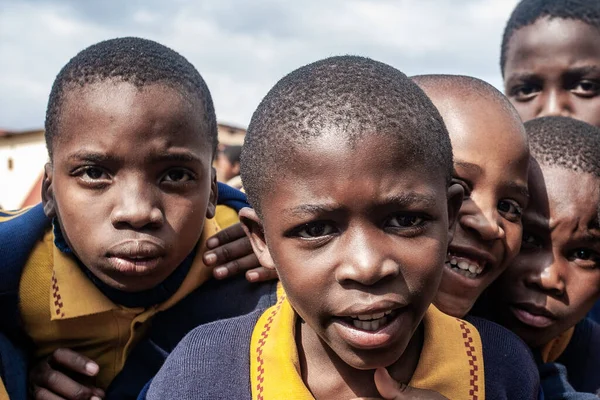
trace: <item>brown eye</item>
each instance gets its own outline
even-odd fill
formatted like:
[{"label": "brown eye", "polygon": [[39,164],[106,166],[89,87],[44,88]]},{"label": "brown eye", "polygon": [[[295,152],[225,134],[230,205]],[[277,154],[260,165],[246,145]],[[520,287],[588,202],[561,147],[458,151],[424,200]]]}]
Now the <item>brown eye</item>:
[{"label": "brown eye", "polygon": [[530,100],[536,96],[542,89],[537,85],[529,84],[524,84],[515,87],[509,91],[511,96],[515,98],[516,101],[522,101],[522,102]]},{"label": "brown eye", "polygon": [[597,82],[589,80],[585,80],[578,82],[572,90],[573,93],[579,96],[584,97],[593,97],[599,94],[600,90],[600,84]]},{"label": "brown eye", "polygon": [[387,224],[389,227],[402,228],[409,228],[414,227],[419,225],[423,222],[423,218],[416,215],[398,215],[389,219]]},{"label": "brown eye", "polygon": [[190,180],[191,178],[191,174],[186,171],[182,169],[174,169],[172,170],[171,170],[165,175],[164,180],[168,182],[185,182]]},{"label": "brown eye", "polygon": [[306,224],[301,229],[297,231],[297,236],[308,239],[316,238],[330,235],[336,232],[334,228],[330,223],[318,221]]}]

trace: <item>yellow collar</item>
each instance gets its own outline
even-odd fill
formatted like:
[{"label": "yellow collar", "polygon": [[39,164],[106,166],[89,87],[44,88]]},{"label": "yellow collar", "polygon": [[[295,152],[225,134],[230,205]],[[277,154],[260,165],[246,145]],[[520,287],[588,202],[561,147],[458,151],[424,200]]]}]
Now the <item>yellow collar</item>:
[{"label": "yellow collar", "polygon": [[555,362],[566,349],[573,335],[575,327],[571,327],[571,328],[561,334],[542,347],[541,352],[542,359],[544,363],[551,362]]},{"label": "yellow collar", "polygon": [[[49,241],[52,247],[53,265],[52,286],[50,292],[50,307],[53,320],[59,320],[73,318],[100,313],[116,309],[123,308],[111,301],[101,293],[79,267],[73,258],[63,253],[53,245],[53,240]],[[212,269],[205,266],[202,260],[202,255],[207,249],[205,245],[206,239],[218,231],[218,226],[213,219],[205,221],[203,232],[199,242],[196,256],[188,274],[175,294],[163,303],[155,307],[160,311],[169,308],[210,278],[212,274]],[[143,308],[129,310],[143,312]]]},{"label": "yellow collar", "polygon": [[[424,316],[424,343],[419,362],[409,385],[418,388],[434,390],[451,399],[485,400],[483,359],[481,339],[475,327],[467,322],[442,313],[432,304]],[[314,399],[302,380],[295,337],[296,314],[285,295],[279,297],[278,303],[264,312],[256,324],[251,337],[250,372],[252,395],[253,400],[292,399]]]}]

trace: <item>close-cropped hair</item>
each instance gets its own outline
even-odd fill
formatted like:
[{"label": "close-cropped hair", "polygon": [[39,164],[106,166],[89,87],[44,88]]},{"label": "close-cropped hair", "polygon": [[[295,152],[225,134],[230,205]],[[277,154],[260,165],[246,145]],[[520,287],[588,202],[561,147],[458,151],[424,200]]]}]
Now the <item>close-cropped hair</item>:
[{"label": "close-cropped hair", "polygon": [[306,65],[292,72],[280,80],[268,93],[253,114],[245,139],[241,157],[241,175],[250,202],[260,215],[260,197],[268,192],[271,184],[284,173],[295,150],[306,146],[325,134],[334,132],[339,138],[340,145],[357,146],[369,135],[383,135],[390,140],[390,146],[398,147],[398,157],[417,163],[422,163],[424,168],[439,168],[441,174],[449,183],[452,171],[452,150],[447,130],[439,113],[424,92],[403,73],[388,65],[366,58],[355,56],[337,56]]},{"label": "close-cropped hair", "polygon": [[600,177],[600,128],[572,118],[551,116],[531,120],[525,123],[525,127],[529,136],[531,154],[539,164],[551,167],[555,166],[583,173],[588,173]]},{"label": "close-cropped hair", "polygon": [[154,41],[133,37],[125,37],[103,41],[86,48],[70,60],[62,69],[57,76],[52,87],[47,108],[45,124],[45,140],[51,160],[54,139],[59,136],[61,112],[69,90],[107,81],[120,82],[127,82],[139,88],[153,84],[163,84],[178,91],[187,99],[201,106],[197,111],[203,113],[203,130],[216,150],[217,142],[217,124],[215,112],[210,92],[205,82],[194,66],[178,53],[171,49]]},{"label": "close-cropped hair", "polygon": [[596,0],[522,0],[513,11],[505,28],[501,48],[501,53],[500,62],[503,77],[506,61],[506,57],[510,40],[516,31],[522,28],[533,24],[542,18],[558,18],[575,20],[583,22],[600,30],[600,1]]}]

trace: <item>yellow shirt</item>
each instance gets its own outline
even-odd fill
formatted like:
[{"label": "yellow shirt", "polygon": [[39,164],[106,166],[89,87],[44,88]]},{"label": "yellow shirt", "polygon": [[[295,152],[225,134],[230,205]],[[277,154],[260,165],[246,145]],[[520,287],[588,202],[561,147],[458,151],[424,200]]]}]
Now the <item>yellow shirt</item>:
[{"label": "yellow shirt", "polygon": [[98,376],[86,383],[105,389],[124,366],[125,361],[130,352],[148,327],[151,317],[158,312],[169,308],[193,291],[212,276],[212,269],[205,266],[202,261],[202,255],[206,250],[204,242],[219,230],[216,220],[206,220],[196,256],[188,274],[175,294],[163,303],[147,308],[128,308],[114,303],[102,294],[80,269],[75,260],[64,254],[54,246],[54,235],[50,230],[33,250],[23,272],[20,287],[20,310],[25,330],[33,340],[36,346],[35,355],[38,361],[46,357],[59,347],[69,348],[86,356],[98,363],[100,368]]},{"label": "yellow shirt", "polygon": [[[431,304],[423,319],[424,333],[424,342],[419,361],[409,385],[416,388],[433,390],[451,399],[485,400],[485,387],[483,357],[481,338],[476,328],[468,322],[446,315]],[[258,320],[252,333],[250,349],[250,380],[253,400],[289,399],[300,400],[315,400],[303,381],[295,338],[296,314],[285,295],[281,295],[277,304],[266,310]]]}]

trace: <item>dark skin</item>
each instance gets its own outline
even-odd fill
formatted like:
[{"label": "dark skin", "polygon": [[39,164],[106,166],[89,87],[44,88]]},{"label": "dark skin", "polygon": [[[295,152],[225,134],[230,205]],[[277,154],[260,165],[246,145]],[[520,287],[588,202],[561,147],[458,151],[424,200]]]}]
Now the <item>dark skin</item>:
[{"label": "dark skin", "polygon": [[[464,188],[465,197],[459,212],[454,237],[448,248],[448,256],[439,290],[434,302],[439,309],[448,314],[463,319],[480,295],[506,268],[519,251],[521,240],[521,214],[528,202],[527,178],[529,161],[529,151],[523,126],[516,115],[508,111],[492,99],[455,90],[440,90],[435,86],[424,88],[440,112],[447,126],[453,146],[454,162],[453,180]],[[458,268],[450,261],[467,264],[481,270],[477,276]]]},{"label": "dark skin", "polygon": [[526,211],[523,220],[524,229],[522,249],[506,271],[491,288],[495,306],[494,314],[500,323],[515,332],[533,349],[540,348],[582,320],[600,296],[600,228],[598,220],[598,206],[600,202],[599,179],[591,174],[580,173],[557,167],[536,166],[531,172],[532,204]]},{"label": "dark skin", "polygon": [[524,121],[544,116],[565,116],[581,120],[600,127],[600,33],[597,29],[581,21],[556,18],[552,19],[542,18],[533,24],[522,28],[515,32],[509,42],[506,60],[504,77],[505,93],[518,111]]},{"label": "dark skin", "polygon": [[[128,83],[106,81],[81,88],[71,88],[63,104],[59,136],[53,141],[53,160],[46,165],[43,189],[44,210],[49,217],[57,217],[66,240],[77,257],[103,282],[119,290],[134,292],[154,287],[170,275],[196,245],[202,233],[204,218],[214,217],[216,198],[216,181],[212,163],[212,144],[203,129],[202,117],[197,111],[200,107],[174,89],[157,84],[138,88]],[[59,349],[38,365],[31,373],[32,389],[37,399],[73,398],[78,399],[102,394],[97,389],[79,384],[82,377],[96,375],[100,366],[83,356],[68,349]]]},{"label": "dark skin", "polygon": [[[442,171],[398,158],[398,148],[390,146],[388,137],[376,135],[363,139],[355,148],[340,144],[340,138],[332,128],[304,148],[297,149],[294,170],[281,171],[286,185],[272,183],[279,189],[261,200],[262,219],[251,209],[242,209],[241,216],[261,265],[277,271],[290,302],[303,322],[297,327],[297,344],[300,356],[303,381],[317,399],[382,398],[374,377],[374,369],[387,369],[391,377],[387,382],[409,383],[419,358],[422,341],[420,320],[434,297],[441,275],[453,222],[462,198],[460,185],[447,186]],[[386,333],[378,336],[354,328],[346,322],[346,316],[391,311],[395,312],[387,323]],[[403,386],[395,384],[399,397]]]}]

